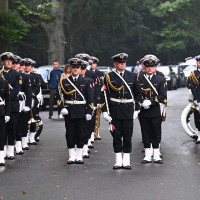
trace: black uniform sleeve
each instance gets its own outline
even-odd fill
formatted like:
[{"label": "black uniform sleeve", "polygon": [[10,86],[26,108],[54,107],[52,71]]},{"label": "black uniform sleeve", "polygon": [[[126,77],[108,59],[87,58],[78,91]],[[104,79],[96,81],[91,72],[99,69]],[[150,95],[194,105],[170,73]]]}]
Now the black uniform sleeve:
[{"label": "black uniform sleeve", "polygon": [[25,81],[24,90],[26,97],[26,104],[25,105],[29,107],[30,108],[31,108],[32,98],[32,89],[31,80],[30,80],[28,75],[25,75]]},{"label": "black uniform sleeve", "polygon": [[11,100],[18,100],[18,95],[20,91],[22,83],[22,78],[19,73],[15,72],[17,73],[13,73],[13,79],[14,79],[11,86],[12,87],[10,91],[10,96]]},{"label": "black uniform sleeve", "polygon": [[7,80],[5,80],[5,96],[4,94],[5,100],[5,114],[6,116],[10,116],[11,103],[10,100],[10,93],[9,86]]},{"label": "black uniform sleeve", "polygon": [[86,105],[87,107],[86,114],[91,114],[91,116],[93,111],[94,105],[94,100],[93,96],[94,92],[94,88],[92,88],[92,86],[90,82],[88,81],[86,84]]}]

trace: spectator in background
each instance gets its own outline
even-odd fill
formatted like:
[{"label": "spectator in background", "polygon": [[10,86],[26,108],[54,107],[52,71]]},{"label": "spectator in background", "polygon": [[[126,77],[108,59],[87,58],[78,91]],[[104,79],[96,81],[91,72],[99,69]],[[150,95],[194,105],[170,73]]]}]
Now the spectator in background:
[{"label": "spectator in background", "polygon": [[64,68],[62,75],[61,73],[61,78],[60,79],[62,80],[70,76],[71,74],[71,68],[70,64],[66,64]]},{"label": "spectator in background", "polygon": [[59,62],[56,60],[54,60],[53,63],[53,69],[50,73],[49,82],[50,88],[50,92],[49,109],[49,118],[50,120],[53,115],[53,109],[55,98],[57,103],[58,109],[58,117],[61,118],[62,118],[62,115],[60,115],[60,111],[61,111],[58,89],[58,83],[60,80],[61,75],[63,72],[59,67]]},{"label": "spectator in background", "polygon": [[136,65],[134,68],[134,73],[136,73],[136,74],[140,72],[141,70],[142,72],[142,65],[141,67],[139,60],[138,62],[137,60]]}]

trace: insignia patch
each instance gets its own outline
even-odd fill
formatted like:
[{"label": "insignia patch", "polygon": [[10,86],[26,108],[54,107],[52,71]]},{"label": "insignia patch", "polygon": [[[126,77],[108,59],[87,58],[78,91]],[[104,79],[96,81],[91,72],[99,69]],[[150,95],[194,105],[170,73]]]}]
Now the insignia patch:
[{"label": "insignia patch", "polygon": [[120,55],[120,59],[123,59],[124,57],[124,55]]},{"label": "insignia patch", "polygon": [[19,80],[19,84],[21,85],[22,84],[22,80]]}]

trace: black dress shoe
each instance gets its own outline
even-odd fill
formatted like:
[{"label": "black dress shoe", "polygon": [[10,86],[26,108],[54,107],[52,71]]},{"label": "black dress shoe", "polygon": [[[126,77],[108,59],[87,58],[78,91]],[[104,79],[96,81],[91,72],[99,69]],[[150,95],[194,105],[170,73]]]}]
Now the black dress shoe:
[{"label": "black dress shoe", "polygon": [[151,163],[153,161],[144,160],[143,159],[141,163],[146,164],[147,163]]},{"label": "black dress shoe", "polygon": [[67,161],[67,164],[75,164],[75,161]]},{"label": "black dress shoe", "polygon": [[35,138],[35,141],[37,142],[41,141],[39,139]]},{"label": "black dress shoe", "polygon": [[123,169],[130,170],[133,168],[129,165],[127,166],[123,166]]},{"label": "black dress shoe", "polygon": [[200,141],[196,141],[196,144],[200,144]]},{"label": "black dress shoe", "polygon": [[21,148],[24,150],[29,150],[29,147],[23,147],[25,148]]},{"label": "black dress shoe", "polygon": [[0,163],[0,166],[5,166],[5,163]]},{"label": "black dress shoe", "polygon": [[93,149],[95,147],[93,145],[89,145],[88,148]]},{"label": "black dress shoe", "polygon": [[85,163],[81,160],[79,160],[74,162],[77,164],[83,164]]},{"label": "black dress shoe", "polygon": [[37,145],[37,143],[35,142],[31,142],[33,143],[27,143],[30,145]]},{"label": "black dress shoe", "polygon": [[90,150],[88,150],[88,155],[90,152]]},{"label": "black dress shoe", "polygon": [[89,155],[84,155],[83,158],[89,158]]},{"label": "black dress shoe", "polygon": [[8,160],[14,160],[16,158],[13,156],[10,156],[5,158]]},{"label": "black dress shoe", "polygon": [[122,166],[114,165],[113,167],[113,171],[114,170],[122,169]]},{"label": "black dress shoe", "polygon": [[101,137],[97,137],[96,140],[101,140]]},{"label": "black dress shoe", "polygon": [[15,154],[17,155],[23,155],[24,153],[25,152],[21,151],[17,153]]},{"label": "black dress shoe", "polygon": [[161,160],[156,160],[158,161],[154,161],[154,163],[161,164],[163,164],[163,161]]},{"label": "black dress shoe", "polygon": [[94,142],[95,141],[91,141],[92,145]]}]

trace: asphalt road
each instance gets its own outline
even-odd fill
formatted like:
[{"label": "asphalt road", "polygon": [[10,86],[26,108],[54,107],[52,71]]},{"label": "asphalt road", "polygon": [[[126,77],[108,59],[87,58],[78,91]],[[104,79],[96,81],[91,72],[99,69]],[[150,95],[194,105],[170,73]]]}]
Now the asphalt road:
[{"label": "asphalt road", "polygon": [[180,116],[183,109],[187,105],[188,90],[184,88],[173,91],[168,91],[168,98],[167,121],[163,123],[163,133],[161,149],[164,163],[161,165],[152,163],[150,164],[141,164],[143,158],[140,127],[137,119],[135,122],[133,138],[133,151],[131,155],[131,159],[132,171],[127,171],[123,170],[113,171],[112,167],[114,163],[114,155],[112,145],[112,139],[109,133],[107,122],[101,119],[101,134],[102,140],[95,143],[95,149],[91,150],[91,154],[90,159],[85,159],[85,165],[67,165],[67,154],[65,138],[64,121],[57,119],[57,112],[54,113],[55,118],[49,121],[47,112],[42,112],[41,114],[44,124],[44,129],[41,136],[41,140],[37,146],[32,146],[30,151],[27,151],[25,155],[21,156],[16,156],[16,161],[7,161],[6,167],[0,167],[0,199],[9,200],[79,200],[87,199],[88,200],[134,200],[195,200],[199,199],[200,183],[200,145],[196,145],[184,132],[180,123]]}]

